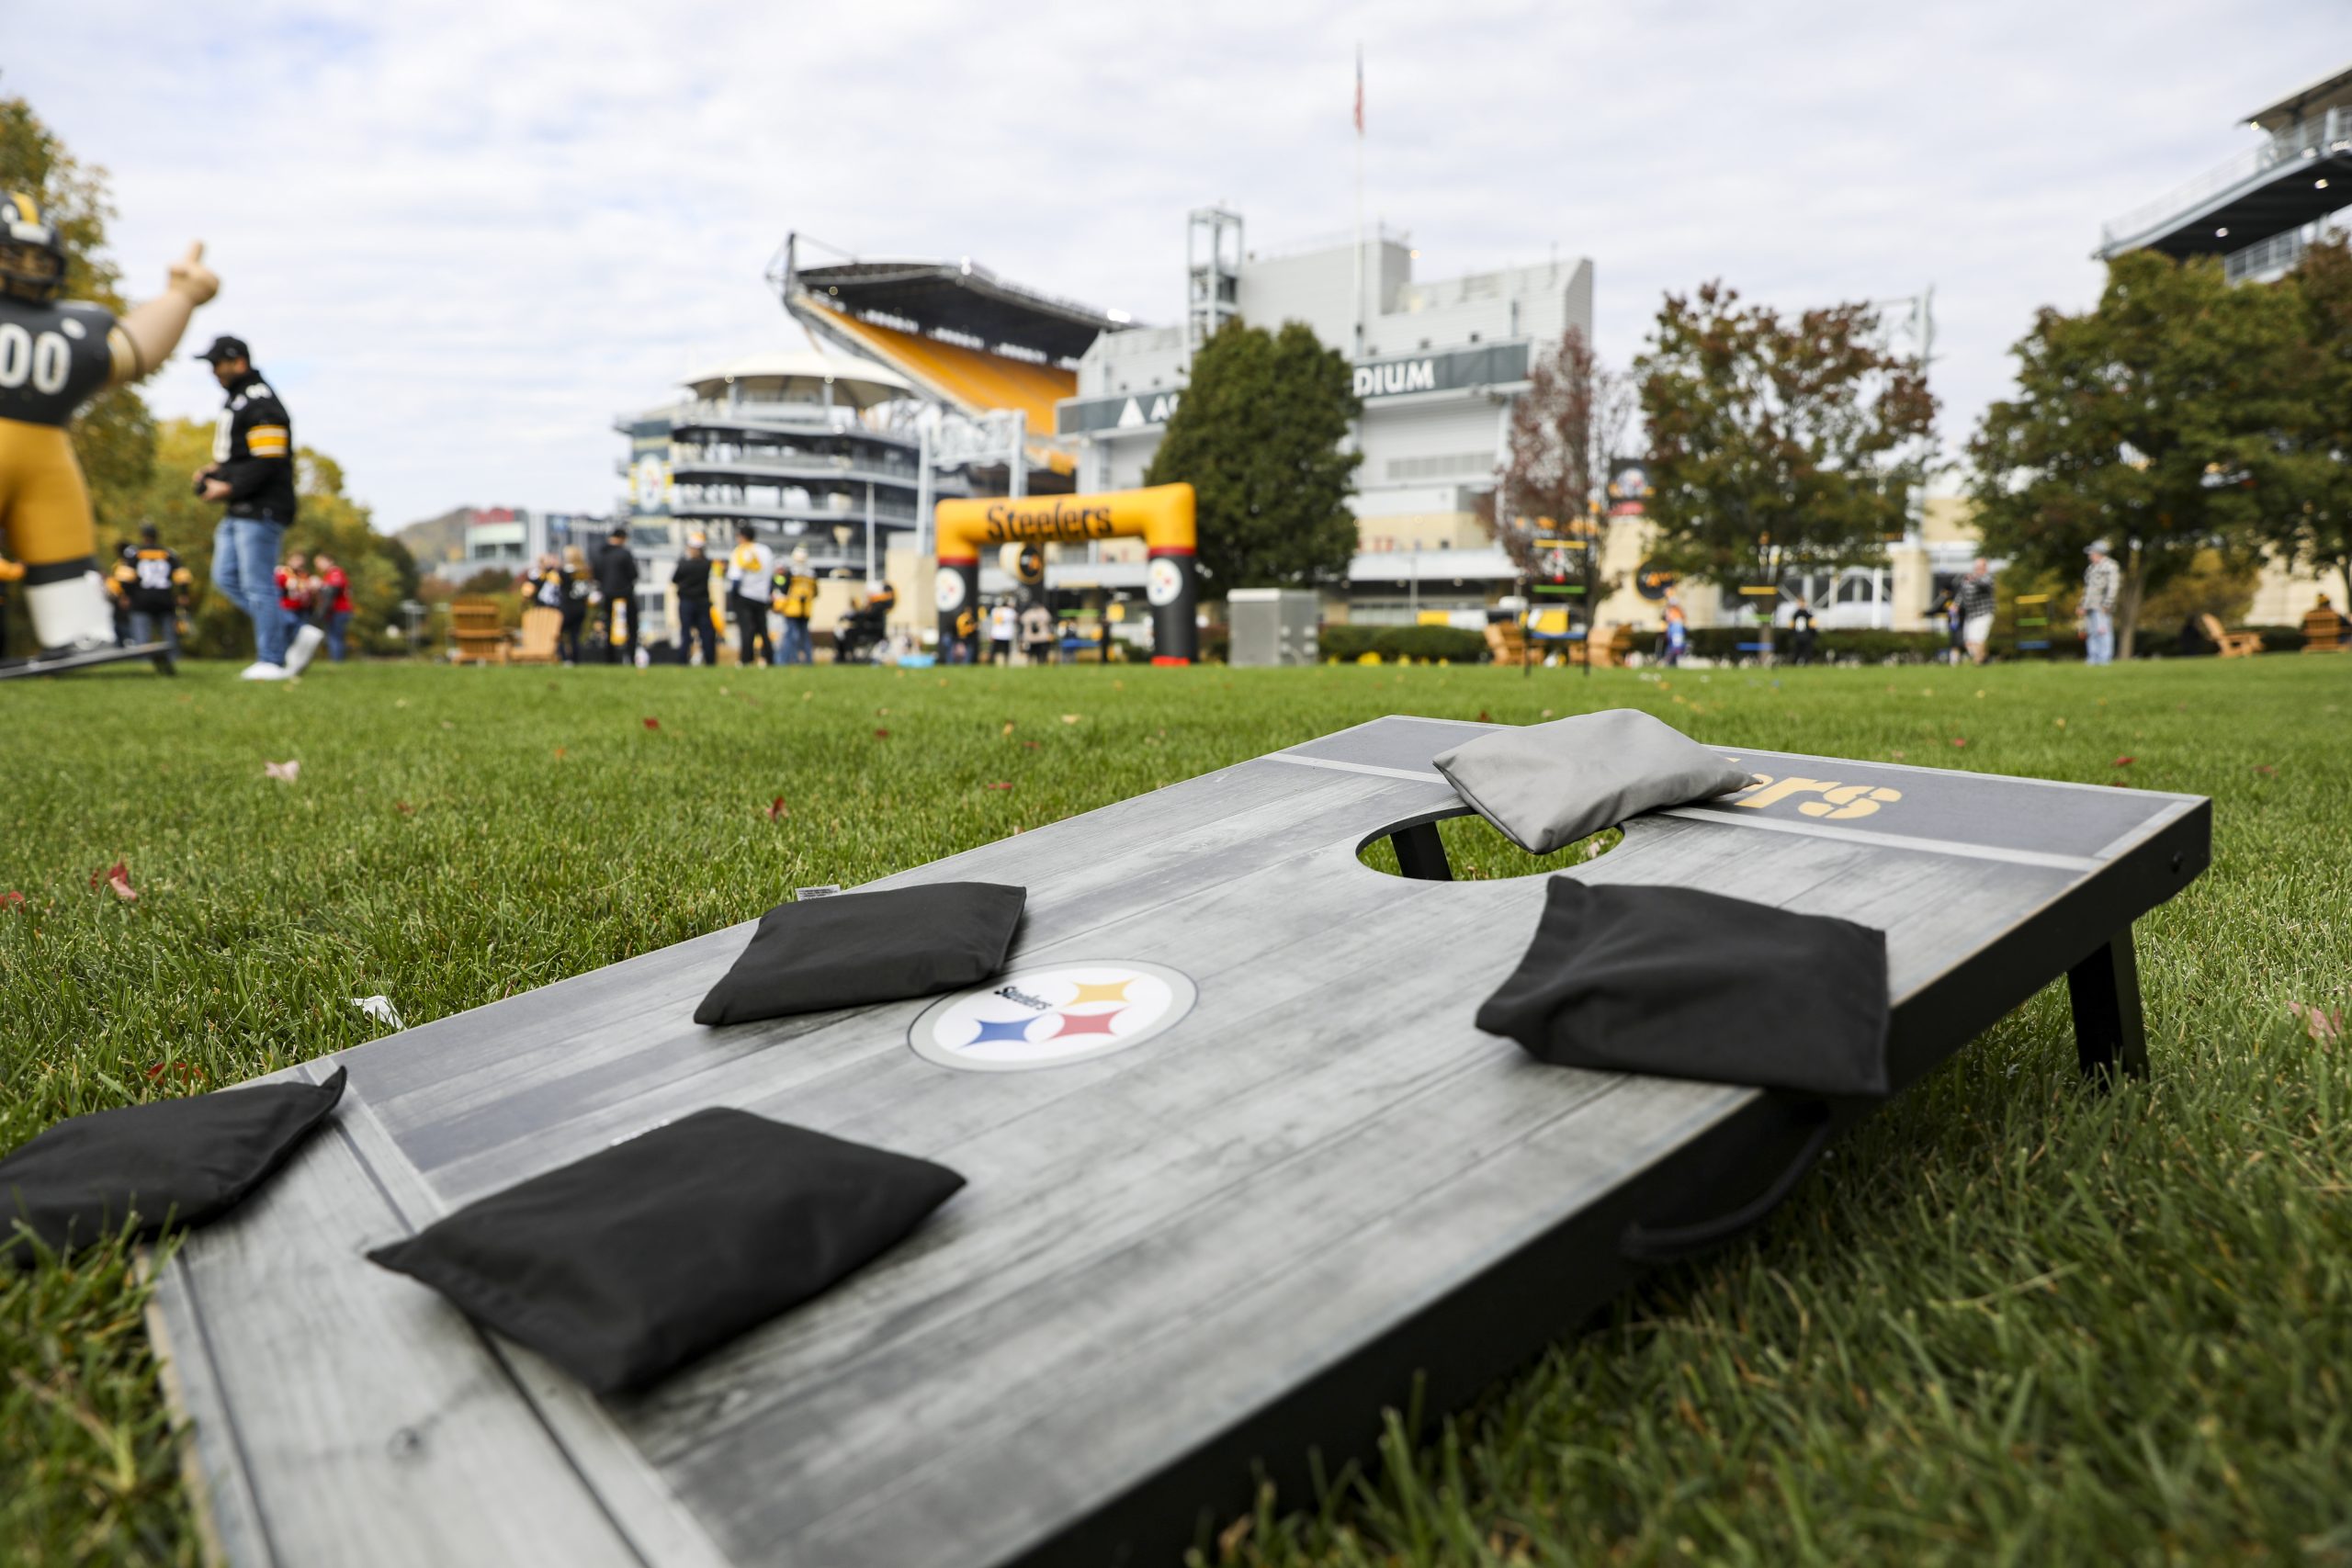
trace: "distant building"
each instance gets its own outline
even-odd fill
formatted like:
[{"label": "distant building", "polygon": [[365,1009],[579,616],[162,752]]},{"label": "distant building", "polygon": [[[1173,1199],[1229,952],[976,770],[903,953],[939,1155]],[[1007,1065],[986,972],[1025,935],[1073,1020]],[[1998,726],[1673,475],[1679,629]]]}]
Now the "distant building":
[{"label": "distant building", "polygon": [[[1386,231],[1319,242],[1283,250],[1248,251],[1238,215],[1210,208],[1191,214],[1187,252],[1188,316],[1183,325],[1101,333],[1078,359],[1075,394],[1057,403],[1055,433],[1076,443],[1080,490],[1122,489],[1139,483],[1182,396],[1193,350],[1228,320],[1272,328],[1297,320],[1351,361],[1363,410],[1353,439],[1364,455],[1351,504],[1358,522],[1359,551],[1350,566],[1342,613],[1360,622],[1402,622],[1447,614],[1476,624],[1517,573],[1477,521],[1475,509],[1507,457],[1510,404],[1526,388],[1532,358],[1554,348],[1571,326],[1591,336],[1594,269],[1590,260],[1568,259],[1427,282],[1414,280],[1415,250],[1407,235]],[[1104,545],[1102,555],[1142,570],[1141,548]]]},{"label": "distant building", "polygon": [[2256,145],[2103,226],[2098,256],[2103,260],[2145,247],[2177,257],[2219,254],[2232,281],[2267,281],[2290,269],[2330,217],[2352,203],[2352,69],[2346,68],[2253,113],[2244,123],[2262,138]]},{"label": "distant building", "polygon": [[601,545],[607,520],[597,516],[510,507],[463,507],[402,527],[396,535],[408,548],[423,574],[458,582],[488,570],[519,572],[541,554],[577,543],[593,548]]},{"label": "distant building", "polygon": [[[2234,156],[2103,226],[2098,257],[2107,260],[2137,249],[2154,249],[2172,256],[2219,255],[2232,282],[2269,282],[2287,273],[2352,201],[2352,67],[2324,77],[2249,115],[2243,125],[2261,139]],[[2327,585],[2312,571],[2266,561],[2247,619],[2253,625],[2298,625]]]}]

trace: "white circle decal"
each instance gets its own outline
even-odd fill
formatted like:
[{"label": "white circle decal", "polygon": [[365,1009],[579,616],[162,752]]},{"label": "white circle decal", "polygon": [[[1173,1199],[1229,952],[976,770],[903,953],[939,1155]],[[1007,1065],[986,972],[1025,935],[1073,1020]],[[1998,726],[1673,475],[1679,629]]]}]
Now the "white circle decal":
[{"label": "white circle decal", "polygon": [[1174,560],[1163,557],[1151,559],[1147,570],[1147,597],[1151,605],[1162,607],[1174,604],[1181,594],[1183,586],[1182,570]]},{"label": "white circle decal", "polygon": [[912,1048],[928,1061],[964,1070],[987,1071],[1022,1070],[1066,1065],[1127,1049],[1170,1029],[1189,1012],[1197,997],[1191,978],[1161,964],[1124,961],[1060,963],[1008,972],[978,987],[943,998],[919,1015],[909,1034]]},{"label": "white circle decal", "polygon": [[966,587],[962,573],[951,569],[940,569],[935,573],[935,600],[938,610],[944,614],[953,614],[963,607],[966,597]]}]

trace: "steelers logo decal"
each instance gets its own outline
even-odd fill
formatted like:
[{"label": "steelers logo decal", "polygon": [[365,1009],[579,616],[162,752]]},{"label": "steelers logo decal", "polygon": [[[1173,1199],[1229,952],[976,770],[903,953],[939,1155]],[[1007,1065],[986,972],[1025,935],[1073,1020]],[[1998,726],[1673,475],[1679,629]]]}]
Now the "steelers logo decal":
[{"label": "steelers logo decal", "polygon": [[1175,560],[1163,557],[1150,560],[1147,574],[1147,595],[1149,603],[1156,607],[1164,607],[1175,604],[1182,591],[1182,572]]},{"label": "steelers logo decal", "polygon": [[935,597],[938,610],[943,614],[953,614],[963,607],[966,598],[966,585],[961,572],[950,570],[940,570],[935,576]]},{"label": "steelers logo decal", "polygon": [[1193,1009],[1198,992],[1191,978],[1165,965],[1128,961],[1060,963],[1008,972],[978,987],[941,998],[919,1015],[909,1033],[915,1053],[934,1064],[969,1071],[1015,1071],[1057,1066],[1089,1060],[1143,1043],[1172,1028]]}]

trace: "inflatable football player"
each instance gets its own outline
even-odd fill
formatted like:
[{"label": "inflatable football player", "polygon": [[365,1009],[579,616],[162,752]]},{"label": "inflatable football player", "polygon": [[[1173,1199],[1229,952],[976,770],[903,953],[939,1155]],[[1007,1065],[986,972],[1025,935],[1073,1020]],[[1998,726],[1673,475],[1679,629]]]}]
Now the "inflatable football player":
[{"label": "inflatable football player", "polygon": [[96,303],[58,300],[67,263],[61,234],[28,195],[0,194],[0,554],[22,565],[24,594],[39,645],[52,650],[112,646],[114,618],[96,558],[95,526],[87,491],[65,429],[77,409],[97,391],[139,379],[159,367],[177,344],[195,310],[218,293],[218,278],[203,265],[200,243],[170,267],[165,291],[117,318]]}]

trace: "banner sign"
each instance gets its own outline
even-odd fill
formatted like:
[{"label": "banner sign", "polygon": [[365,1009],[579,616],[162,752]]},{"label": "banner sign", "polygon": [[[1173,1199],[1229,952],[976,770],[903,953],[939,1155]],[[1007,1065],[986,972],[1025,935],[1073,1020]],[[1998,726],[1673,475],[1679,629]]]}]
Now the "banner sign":
[{"label": "banner sign", "polygon": [[1612,516],[1640,515],[1645,513],[1646,500],[1652,491],[1646,479],[1646,464],[1640,459],[1621,459],[1613,465],[1607,489],[1609,514]]},{"label": "banner sign", "polygon": [[[1529,344],[1521,341],[1363,362],[1354,367],[1354,391],[1367,404],[1407,395],[1512,385],[1527,379],[1530,358]],[[1181,401],[1181,389],[1061,400],[1056,407],[1056,434],[1066,435],[1162,428]]]}]

